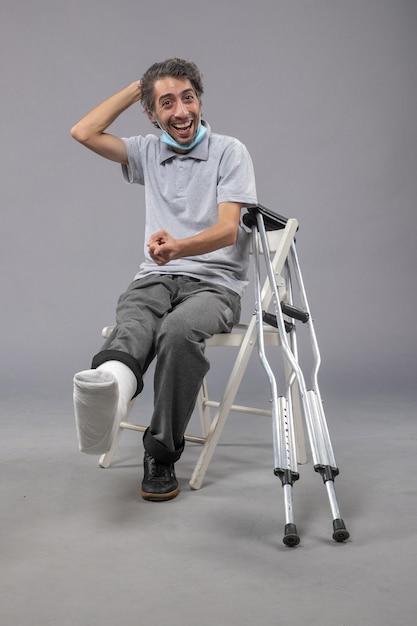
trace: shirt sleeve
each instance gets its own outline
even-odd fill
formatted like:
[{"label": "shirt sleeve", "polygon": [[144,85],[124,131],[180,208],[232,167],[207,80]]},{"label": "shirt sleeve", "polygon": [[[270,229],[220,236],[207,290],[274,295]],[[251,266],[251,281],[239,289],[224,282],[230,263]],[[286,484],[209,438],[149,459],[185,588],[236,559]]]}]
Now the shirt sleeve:
[{"label": "shirt sleeve", "polygon": [[139,137],[122,138],[127,150],[128,160],[128,164],[122,164],[122,174],[125,181],[130,184],[135,183],[143,185],[144,183],[144,174],[142,162],[142,152],[144,137],[138,136]]},{"label": "shirt sleeve", "polygon": [[234,140],[225,150],[219,165],[219,173],[217,189],[217,200],[218,204],[222,202],[238,202],[242,204],[257,204],[257,199],[255,177],[253,164],[247,148],[239,140]]}]

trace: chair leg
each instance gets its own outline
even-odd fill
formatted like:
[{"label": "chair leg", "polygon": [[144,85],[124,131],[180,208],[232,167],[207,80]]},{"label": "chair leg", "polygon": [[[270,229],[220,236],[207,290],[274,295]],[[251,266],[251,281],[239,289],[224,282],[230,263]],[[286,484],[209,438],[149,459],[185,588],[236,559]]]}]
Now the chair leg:
[{"label": "chair leg", "polygon": [[196,464],[191,478],[189,484],[192,489],[196,490],[200,489],[206,472],[214,452],[219,440],[227,418],[231,410],[251,354],[254,344],[256,335],[255,320],[253,317],[249,325],[230,375],[221,401],[218,410],[211,423],[210,428],[198,460]]},{"label": "chair leg", "polygon": [[202,434],[203,438],[207,438],[211,425],[211,419],[210,408],[207,406],[208,396],[207,382],[205,377],[199,392],[197,402],[198,409],[200,420]]},{"label": "chair leg", "polygon": [[205,475],[219,440],[229,412],[229,410],[218,411],[213,420],[210,430],[206,437],[201,453],[194,468],[192,476],[189,482],[191,489],[196,490],[201,488]]}]

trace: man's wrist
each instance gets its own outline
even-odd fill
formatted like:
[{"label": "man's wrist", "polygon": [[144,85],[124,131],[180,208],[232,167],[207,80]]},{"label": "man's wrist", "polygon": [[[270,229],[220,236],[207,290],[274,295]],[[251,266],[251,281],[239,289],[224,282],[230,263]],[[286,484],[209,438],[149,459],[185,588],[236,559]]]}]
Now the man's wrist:
[{"label": "man's wrist", "polygon": [[138,80],[132,83],[128,86],[129,94],[132,100],[132,104],[141,100],[141,82],[142,81]]}]

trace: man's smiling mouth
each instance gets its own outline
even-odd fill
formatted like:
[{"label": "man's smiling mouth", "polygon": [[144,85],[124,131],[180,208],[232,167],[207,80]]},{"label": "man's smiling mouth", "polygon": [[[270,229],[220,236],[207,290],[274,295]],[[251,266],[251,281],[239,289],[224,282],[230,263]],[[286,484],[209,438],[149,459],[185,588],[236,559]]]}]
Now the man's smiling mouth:
[{"label": "man's smiling mouth", "polygon": [[192,127],[193,123],[192,119],[190,122],[188,122],[181,124],[172,124],[172,127],[176,130],[180,132],[184,132],[189,131]]}]

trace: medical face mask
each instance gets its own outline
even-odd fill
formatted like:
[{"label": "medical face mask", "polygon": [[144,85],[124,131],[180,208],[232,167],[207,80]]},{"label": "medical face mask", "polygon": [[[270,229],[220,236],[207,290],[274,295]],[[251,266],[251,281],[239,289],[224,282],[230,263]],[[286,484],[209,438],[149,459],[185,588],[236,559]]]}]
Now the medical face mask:
[{"label": "medical face mask", "polygon": [[182,145],[177,142],[165,131],[163,133],[161,137],[161,141],[165,143],[171,147],[181,150],[189,150],[193,148],[200,143],[204,138],[208,129],[200,123],[197,134],[194,139],[190,144]]}]

